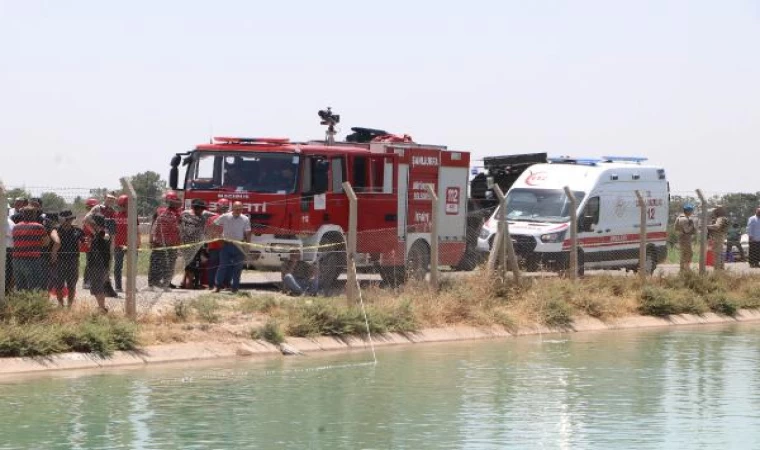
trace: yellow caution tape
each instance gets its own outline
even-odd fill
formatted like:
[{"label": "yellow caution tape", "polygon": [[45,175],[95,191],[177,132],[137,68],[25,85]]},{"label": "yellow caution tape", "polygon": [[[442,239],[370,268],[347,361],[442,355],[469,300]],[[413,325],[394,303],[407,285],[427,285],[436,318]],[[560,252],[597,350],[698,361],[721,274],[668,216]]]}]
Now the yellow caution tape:
[{"label": "yellow caution tape", "polygon": [[148,248],[147,249],[141,248],[138,249],[139,252],[154,251],[163,251],[183,249],[203,246],[203,245],[215,242],[228,242],[241,247],[248,247],[266,249],[271,249],[276,251],[285,252],[293,250],[315,250],[339,246],[343,245],[343,243],[332,243],[320,245],[308,246],[302,246],[275,244],[262,244],[221,239],[215,239],[213,240],[201,241],[173,246]]}]

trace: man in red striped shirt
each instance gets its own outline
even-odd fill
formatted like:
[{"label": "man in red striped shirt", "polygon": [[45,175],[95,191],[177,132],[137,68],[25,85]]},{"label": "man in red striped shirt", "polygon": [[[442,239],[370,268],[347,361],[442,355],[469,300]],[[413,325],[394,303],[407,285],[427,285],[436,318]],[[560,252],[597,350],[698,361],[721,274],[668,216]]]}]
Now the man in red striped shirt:
[{"label": "man in red striped shirt", "polygon": [[42,252],[48,244],[48,235],[44,226],[36,221],[36,210],[31,207],[24,207],[21,212],[20,222],[15,225],[12,231],[14,251],[13,265],[15,282],[17,290],[43,290],[47,287],[43,284],[48,277],[42,276],[47,267],[43,266]]}]

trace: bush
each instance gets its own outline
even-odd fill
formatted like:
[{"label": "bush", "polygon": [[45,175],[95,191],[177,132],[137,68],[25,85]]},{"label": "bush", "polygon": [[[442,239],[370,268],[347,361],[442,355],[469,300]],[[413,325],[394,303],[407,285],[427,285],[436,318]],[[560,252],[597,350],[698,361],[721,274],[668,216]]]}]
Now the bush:
[{"label": "bush", "polygon": [[733,317],[738,313],[738,306],[736,302],[728,297],[725,293],[716,293],[707,298],[707,303],[711,310],[715,313]]},{"label": "bush", "polygon": [[359,306],[347,308],[337,306],[327,299],[318,299],[312,302],[292,308],[287,329],[289,335],[302,337],[315,336],[332,336],[363,335],[367,334],[367,323],[368,321],[370,333],[403,332],[410,332],[418,329],[411,301],[404,301],[391,308],[383,308],[376,306],[367,306],[367,321],[365,322],[364,314]]},{"label": "bush", "polygon": [[541,312],[541,321],[547,326],[555,328],[568,328],[572,323],[572,312],[571,308],[567,302],[559,299],[554,298],[547,301]]},{"label": "bush", "polygon": [[279,302],[277,298],[272,295],[260,296],[246,297],[239,305],[240,311],[246,314],[255,313],[262,313],[267,314],[279,307]]},{"label": "bush", "polygon": [[60,341],[57,328],[51,326],[35,324],[15,325],[17,324],[7,324],[0,327],[0,357],[30,357],[45,356],[66,351],[67,347]]},{"label": "bush", "polygon": [[671,297],[670,291],[664,288],[653,286],[646,286],[642,289],[639,310],[641,314],[661,317],[665,317],[670,315],[679,313]]},{"label": "bush", "polygon": [[198,314],[199,318],[209,323],[214,323],[219,322],[220,318],[218,311],[220,307],[216,299],[210,296],[201,296],[192,302],[192,305]]},{"label": "bush", "polygon": [[41,291],[18,291],[10,294],[3,305],[0,314],[4,322],[14,322],[20,324],[40,323],[48,319],[54,309],[54,305],[50,302],[48,293]]},{"label": "bush", "polygon": [[189,304],[181,300],[176,300],[174,303],[174,315],[177,320],[182,322],[187,321],[191,313]]},{"label": "bush", "polygon": [[259,331],[258,334],[262,339],[275,345],[279,345],[285,341],[285,338],[283,333],[278,322],[274,319],[270,318],[265,324]]},{"label": "bush", "polygon": [[112,355],[114,348],[111,338],[109,328],[100,323],[89,321],[81,325],[70,325],[62,328],[60,332],[59,339],[66,347],[68,351],[87,353],[94,353],[102,357]]}]

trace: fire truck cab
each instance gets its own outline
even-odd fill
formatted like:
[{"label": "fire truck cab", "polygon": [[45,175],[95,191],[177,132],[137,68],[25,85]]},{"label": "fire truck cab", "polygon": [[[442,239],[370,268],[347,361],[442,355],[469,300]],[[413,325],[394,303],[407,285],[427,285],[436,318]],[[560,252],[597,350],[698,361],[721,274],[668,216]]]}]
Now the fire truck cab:
[{"label": "fire truck cab", "polygon": [[[214,211],[219,198],[242,202],[250,218],[253,230],[247,258],[249,267],[260,270],[278,270],[294,250],[307,264],[319,260],[320,282],[329,285],[346,269],[346,236],[348,232],[349,201],[342,182],[349,181],[358,198],[357,254],[355,259],[358,271],[378,271],[386,282],[397,283],[405,281],[408,276],[423,278],[429,267],[432,202],[425,185],[432,185],[439,197],[439,265],[457,265],[464,254],[466,243],[466,199],[470,156],[468,152],[449,150],[442,146],[416,144],[409,138],[390,135],[380,130],[354,128],[347,142],[323,141],[293,142],[285,138],[215,137],[212,143],[199,145],[189,152],[176,154],[171,163],[170,186],[184,192],[184,202],[188,208],[192,199],[203,199]],[[179,166],[185,167],[184,181],[179,179]]]}]

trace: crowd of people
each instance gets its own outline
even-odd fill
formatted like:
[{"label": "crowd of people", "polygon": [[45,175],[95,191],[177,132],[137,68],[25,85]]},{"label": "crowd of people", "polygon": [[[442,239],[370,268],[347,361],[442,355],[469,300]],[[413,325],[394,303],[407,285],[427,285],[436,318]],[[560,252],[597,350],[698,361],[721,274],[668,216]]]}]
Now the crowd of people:
[{"label": "crowd of people", "polygon": [[[90,291],[102,312],[108,312],[105,301],[106,297],[118,297],[122,289],[124,260],[128,242],[128,197],[109,194],[101,201],[91,197],[85,203],[87,211],[80,226],[74,213],[70,210],[47,214],[43,212],[41,198],[17,198],[8,212],[6,240],[6,294],[15,291],[49,291],[58,301],[61,306],[70,306],[75,302],[80,274],[80,254],[85,253],[81,287]],[[243,203],[220,199],[214,211],[209,211],[203,200],[193,200],[189,209],[183,211],[180,197],[172,191],[164,195],[164,206],[158,207],[153,216],[149,240],[151,249],[148,283],[150,288],[170,289],[176,287],[172,282],[178,257],[182,257],[185,268],[183,280],[180,287],[189,289],[206,287],[217,292],[225,288],[238,292],[245,254],[240,242],[249,242],[251,230],[250,218],[242,213]]]},{"label": "crowd of people", "polygon": [[[710,215],[710,223],[706,225],[708,246],[713,267],[717,270],[723,270],[725,261],[732,258],[734,248],[737,248],[741,260],[747,259],[750,268],[760,268],[760,208],[757,209],[755,214],[748,219],[746,228],[749,244],[747,255],[745,255],[744,250],[741,244],[742,229],[739,223],[730,223],[726,208],[719,204],[712,211]],[[698,232],[698,225],[696,220],[693,216],[694,206],[690,204],[684,204],[682,213],[675,220],[674,227],[677,235],[680,255],[680,271],[686,271],[690,270],[693,257],[693,241]]]}]

